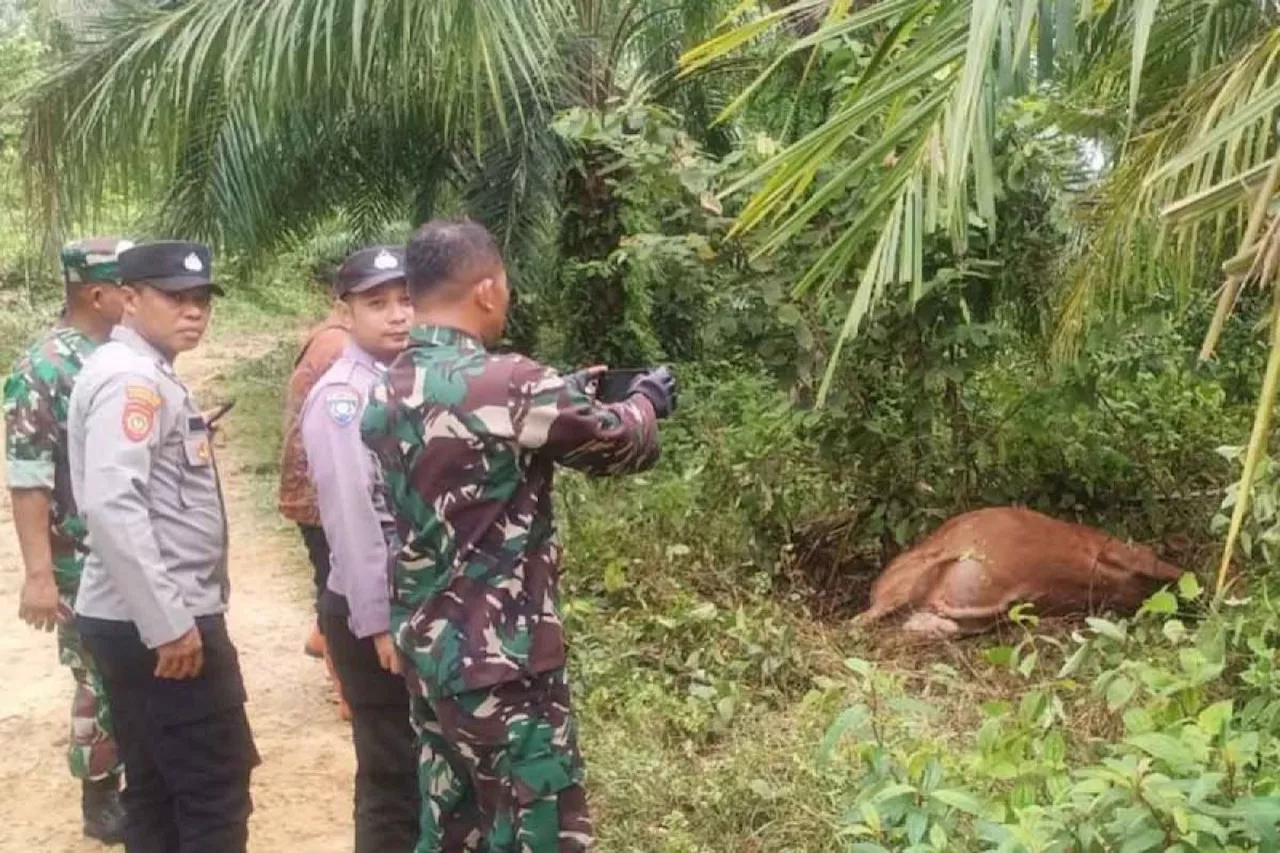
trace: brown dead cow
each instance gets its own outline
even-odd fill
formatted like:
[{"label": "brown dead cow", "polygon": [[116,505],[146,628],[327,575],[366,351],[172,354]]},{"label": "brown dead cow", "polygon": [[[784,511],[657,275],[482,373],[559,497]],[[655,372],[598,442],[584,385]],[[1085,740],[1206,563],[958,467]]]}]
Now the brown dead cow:
[{"label": "brown dead cow", "polygon": [[1148,547],[1126,544],[1096,529],[1057,520],[1025,508],[999,507],[974,511],[951,518],[924,540],[894,559],[876,580],[871,590],[870,607],[854,620],[867,626],[905,609],[910,613],[902,629],[938,637],[977,633],[993,627],[1016,603],[1031,602],[1037,615],[1064,615],[1108,607],[1134,610],[1160,583],[1178,580],[1182,570],[1158,559]]}]

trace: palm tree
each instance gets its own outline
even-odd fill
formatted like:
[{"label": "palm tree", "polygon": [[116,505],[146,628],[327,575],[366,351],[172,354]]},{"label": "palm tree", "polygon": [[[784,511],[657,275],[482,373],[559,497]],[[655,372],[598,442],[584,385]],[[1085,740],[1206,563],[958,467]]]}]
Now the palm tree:
[{"label": "palm tree", "polygon": [[[556,107],[583,109],[600,121],[608,111],[643,103],[668,103],[687,114],[691,129],[706,131],[705,109],[712,96],[708,86],[677,86],[680,53],[714,30],[720,8],[730,5],[712,0],[603,2],[599,0],[576,0],[576,31],[564,49],[565,76]],[[557,231],[557,256],[579,260],[570,282],[561,281],[557,299],[564,328],[564,358],[622,365],[637,356],[625,330],[628,298],[623,267],[612,260],[626,232],[621,203],[612,188],[627,177],[615,168],[615,155],[609,148],[586,141],[574,147],[574,156],[566,159]]]},{"label": "palm tree", "polygon": [[[556,251],[609,253],[620,235],[609,230],[610,199],[598,193],[598,172],[607,164],[556,135],[550,122],[557,111],[572,105],[600,111],[645,91],[675,98],[679,53],[712,30],[724,0],[701,0],[680,4],[651,0],[211,0],[157,3],[117,0],[81,26],[78,43],[27,95],[26,165],[45,221],[61,225],[78,218],[112,188],[159,199],[154,229],[201,238],[252,257],[299,237],[333,216],[357,240],[370,239],[390,223],[422,220],[441,210],[460,208],[490,225],[527,279],[554,276]],[[558,224],[565,209],[595,226],[592,240],[575,237],[573,217]],[[599,299],[607,309],[616,283],[601,282]]]},{"label": "palm tree", "polygon": [[27,156],[51,221],[64,221],[97,201],[104,184],[158,192],[163,199],[158,225],[246,250],[265,248],[339,207],[358,231],[387,214],[425,204],[457,175],[458,160],[537,118],[550,85],[556,35],[567,26],[566,10],[558,0],[452,0],[406,3],[329,0],[191,0],[177,5],[115,3],[84,27],[81,43],[28,93]]},{"label": "palm tree", "polygon": [[[1105,4],[1079,4],[1071,0],[879,0],[799,0],[724,31],[684,56],[689,72],[731,55],[768,33],[805,18],[822,22],[790,46],[725,112],[739,110],[789,55],[819,62],[822,45],[857,38],[874,45],[874,54],[840,96],[823,123],[732,188],[752,192],[735,230],[764,230],[763,252],[776,250],[853,192],[864,204],[796,285],[796,294],[835,288],[851,274],[857,276],[849,310],[821,392],[825,397],[842,344],[855,335],[876,303],[891,296],[914,302],[923,283],[922,244],[928,234],[947,235],[956,254],[964,254],[974,218],[990,230],[998,227],[991,134],[997,107],[1031,90],[1056,98],[1058,130],[1080,134],[1110,152],[1108,169],[1088,197],[1078,250],[1070,267],[1056,343],[1060,352],[1069,352],[1095,305],[1120,303],[1172,271],[1185,284],[1238,249],[1222,267],[1227,278],[1201,356],[1208,359],[1242,286],[1251,283],[1280,288],[1280,218],[1271,212],[1280,186],[1280,144],[1276,121],[1280,100],[1280,9],[1258,0],[1121,0]],[[1271,356],[1221,568],[1225,571],[1247,507],[1247,496],[1265,441],[1280,380],[1280,295],[1273,300]]]}]

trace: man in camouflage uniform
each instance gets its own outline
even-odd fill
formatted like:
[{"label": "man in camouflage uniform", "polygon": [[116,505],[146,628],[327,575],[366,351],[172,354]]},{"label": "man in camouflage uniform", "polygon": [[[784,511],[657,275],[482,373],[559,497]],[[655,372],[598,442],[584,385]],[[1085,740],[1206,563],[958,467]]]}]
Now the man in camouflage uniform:
[{"label": "man in camouflage uniform", "polygon": [[108,704],[100,674],[83,647],[71,616],[87,550],[85,527],[76,510],[69,480],[66,427],[68,404],[74,382],[86,358],[104,341],[120,318],[123,301],[117,278],[117,252],[132,244],[112,238],[96,238],[68,245],[61,254],[67,296],[62,318],[18,359],[5,385],[6,474],[26,575],[21,594],[20,617],[41,631],[56,628],[60,661],[70,668],[75,682],[68,755],[71,774],[82,781],[82,809],[85,835],[113,844],[123,841],[123,814],[118,795],[121,770]]},{"label": "man in camouflage uniform", "polygon": [[586,850],[593,840],[565,668],[564,632],[557,612],[560,554],[552,517],[552,480],[555,463],[602,475],[642,471],[658,457],[656,421],[674,411],[675,382],[665,367],[640,376],[625,402],[603,405],[587,392],[594,370],[565,377],[520,355],[495,355],[487,350],[504,332],[509,293],[501,256],[490,234],[475,223],[434,221],[421,227],[406,248],[406,275],[416,317],[408,348],[393,363],[383,384],[375,387],[361,425],[365,442],[378,456],[403,545],[393,573],[392,631],[406,659],[413,723],[419,742],[419,786],[424,798],[418,853],[479,849],[536,853]]}]

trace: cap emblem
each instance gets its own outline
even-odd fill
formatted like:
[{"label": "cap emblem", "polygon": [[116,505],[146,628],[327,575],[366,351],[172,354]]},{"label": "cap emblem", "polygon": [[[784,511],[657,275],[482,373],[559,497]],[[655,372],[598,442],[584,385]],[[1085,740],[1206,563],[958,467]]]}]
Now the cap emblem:
[{"label": "cap emblem", "polygon": [[194,252],[187,255],[183,261],[183,265],[188,271],[195,272],[199,272],[203,270],[204,266],[199,257]]},{"label": "cap emblem", "polygon": [[387,270],[399,268],[399,263],[395,256],[385,250],[381,250],[374,258],[373,265],[377,270]]}]

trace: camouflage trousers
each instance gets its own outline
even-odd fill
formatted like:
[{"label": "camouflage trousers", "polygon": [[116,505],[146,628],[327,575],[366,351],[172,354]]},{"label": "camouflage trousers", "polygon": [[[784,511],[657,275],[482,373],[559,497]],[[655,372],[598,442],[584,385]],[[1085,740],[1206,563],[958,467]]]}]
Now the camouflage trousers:
[{"label": "camouflage trousers", "polygon": [[579,853],[592,847],[592,828],[582,781],[583,767],[576,743],[576,721],[571,712],[569,690],[563,669],[455,696],[429,698],[410,664],[411,719],[419,744],[419,787],[423,795],[420,837],[415,853],[453,853],[466,850],[495,853]]},{"label": "camouflage trousers", "polygon": [[64,618],[57,630],[59,661],[71,670],[75,684],[71,710],[71,721],[68,750],[68,762],[72,777],[83,780],[96,780],[122,773],[122,768],[113,731],[109,706],[101,675],[83,646],[72,615],[74,595],[62,592],[60,612]]}]

